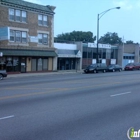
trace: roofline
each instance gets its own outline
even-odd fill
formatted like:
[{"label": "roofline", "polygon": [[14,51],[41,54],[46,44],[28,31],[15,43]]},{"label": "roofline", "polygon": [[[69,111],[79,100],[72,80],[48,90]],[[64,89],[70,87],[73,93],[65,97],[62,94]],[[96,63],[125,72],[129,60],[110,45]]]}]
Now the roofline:
[{"label": "roofline", "polygon": [[50,12],[46,10],[38,9],[40,8],[29,7],[18,4],[15,4],[11,2],[13,1],[9,2],[6,2],[2,0],[0,0],[0,5],[11,6],[13,7],[22,9],[31,11],[35,12],[44,13],[48,14],[53,15],[56,13],[54,12],[53,12],[51,8],[48,6],[41,5],[29,2],[24,1],[22,0],[23,2],[32,4],[45,7],[48,7],[51,12]]}]

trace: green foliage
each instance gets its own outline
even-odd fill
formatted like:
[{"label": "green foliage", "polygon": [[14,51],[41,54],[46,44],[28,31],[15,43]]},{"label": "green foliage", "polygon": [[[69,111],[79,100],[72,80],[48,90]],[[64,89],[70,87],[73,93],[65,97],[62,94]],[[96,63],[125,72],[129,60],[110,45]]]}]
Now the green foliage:
[{"label": "green foliage", "polygon": [[88,32],[78,31],[74,31],[69,33],[63,33],[56,36],[58,37],[55,37],[54,41],[57,42],[65,42],[70,41],[71,43],[71,41],[75,42],[75,41],[90,42],[94,42],[96,40],[96,36],[94,37],[93,38],[93,33],[89,31]]},{"label": "green foliage", "polygon": [[135,43],[131,40],[129,40],[125,42],[127,43],[125,44],[133,44]]},{"label": "green foliage", "polygon": [[118,37],[118,34],[114,32],[115,33],[108,32],[103,36],[101,36],[100,40],[99,38],[99,43],[106,44],[116,45],[117,44],[122,44],[122,38]]}]

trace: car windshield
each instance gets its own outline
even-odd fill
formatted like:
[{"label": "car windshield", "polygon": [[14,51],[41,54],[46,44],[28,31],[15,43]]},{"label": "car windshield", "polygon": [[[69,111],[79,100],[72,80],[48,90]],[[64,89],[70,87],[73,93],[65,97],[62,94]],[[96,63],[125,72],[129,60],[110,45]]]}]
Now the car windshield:
[{"label": "car windshield", "polygon": [[108,66],[109,68],[114,67],[114,65],[110,65]]},{"label": "car windshield", "polygon": [[90,64],[87,68],[97,67],[96,66],[96,64],[92,64],[91,66]]}]

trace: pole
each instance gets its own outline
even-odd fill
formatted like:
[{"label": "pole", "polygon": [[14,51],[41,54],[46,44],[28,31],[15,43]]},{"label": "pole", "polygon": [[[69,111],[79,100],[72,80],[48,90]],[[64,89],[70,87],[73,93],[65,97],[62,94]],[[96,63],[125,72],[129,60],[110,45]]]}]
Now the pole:
[{"label": "pole", "polygon": [[109,9],[105,11],[104,11],[101,13],[97,15],[97,50],[96,54],[97,52],[96,57],[96,63],[99,63],[99,53],[98,49],[99,41],[99,21],[101,17],[109,11],[115,9],[120,9],[120,7],[116,7],[114,8]]},{"label": "pole", "polygon": [[96,59],[96,63],[100,62],[99,61],[98,49],[99,37],[99,13],[97,16],[97,46]]}]

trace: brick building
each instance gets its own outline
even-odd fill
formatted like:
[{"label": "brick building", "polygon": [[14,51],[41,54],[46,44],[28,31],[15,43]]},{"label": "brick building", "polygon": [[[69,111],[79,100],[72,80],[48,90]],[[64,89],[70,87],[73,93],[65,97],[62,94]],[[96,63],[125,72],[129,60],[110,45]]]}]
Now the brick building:
[{"label": "brick building", "polygon": [[57,69],[57,57],[54,46],[54,11],[55,7],[53,6],[48,6],[50,5],[45,6],[32,3],[21,0],[0,0],[0,52],[2,52],[4,57],[0,57],[0,65],[2,68],[4,64],[6,67],[7,72],[24,72],[45,71],[52,71]]}]

